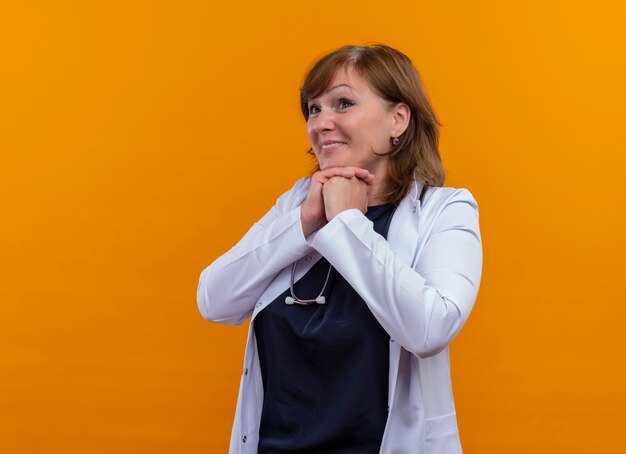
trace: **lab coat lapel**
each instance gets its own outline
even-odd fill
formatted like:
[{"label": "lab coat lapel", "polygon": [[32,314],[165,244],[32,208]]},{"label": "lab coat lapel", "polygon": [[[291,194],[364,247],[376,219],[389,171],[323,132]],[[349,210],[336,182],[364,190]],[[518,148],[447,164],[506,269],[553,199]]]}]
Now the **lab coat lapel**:
[{"label": "lab coat lapel", "polygon": [[[390,225],[387,237],[387,241],[391,249],[408,265],[413,267],[416,251],[418,246],[419,224],[419,220],[421,213],[421,207],[419,203],[419,195],[423,187],[422,183],[417,182],[412,187],[409,194],[401,201],[395,212]],[[401,348],[399,344],[391,339],[390,346],[389,388],[388,405],[393,405],[400,360]]]},{"label": "lab coat lapel", "polygon": [[412,266],[417,248],[418,238],[418,222],[421,213],[421,209],[418,198],[423,186],[423,183],[415,183],[407,196],[400,203],[392,219],[387,236],[387,240],[390,248],[400,256],[404,260],[407,265]]}]

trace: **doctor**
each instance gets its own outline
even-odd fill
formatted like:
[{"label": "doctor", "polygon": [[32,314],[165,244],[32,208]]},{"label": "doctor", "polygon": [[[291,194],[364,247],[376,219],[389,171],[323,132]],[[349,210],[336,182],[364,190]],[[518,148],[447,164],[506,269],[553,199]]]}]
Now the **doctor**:
[{"label": "doctor", "polygon": [[448,346],[466,322],[477,295],[481,275],[482,253],[476,202],[468,190],[441,187],[445,179],[438,150],[438,124],[412,63],[403,53],[383,45],[344,47],[325,56],[312,67],[301,90],[301,108],[307,123],[307,134],[319,168],[311,177],[299,180],[237,244],[202,272],[198,289],[198,308],[207,320],[237,325],[252,316],[230,446],[230,453],[282,453],[295,452],[357,454],[381,453],[436,454],[462,453],[450,380]]}]

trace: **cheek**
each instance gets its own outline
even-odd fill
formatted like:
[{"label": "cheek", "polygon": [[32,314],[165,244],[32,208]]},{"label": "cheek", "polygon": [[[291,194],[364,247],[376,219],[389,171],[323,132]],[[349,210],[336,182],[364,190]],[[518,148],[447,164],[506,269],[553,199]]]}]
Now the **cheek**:
[{"label": "cheek", "polygon": [[314,120],[311,119],[307,121],[306,126],[306,133],[309,138],[311,138],[314,134]]},{"label": "cheek", "polygon": [[340,126],[342,130],[356,141],[369,141],[373,131],[380,127],[378,123],[369,116],[361,115],[359,116],[354,116],[345,120]]}]

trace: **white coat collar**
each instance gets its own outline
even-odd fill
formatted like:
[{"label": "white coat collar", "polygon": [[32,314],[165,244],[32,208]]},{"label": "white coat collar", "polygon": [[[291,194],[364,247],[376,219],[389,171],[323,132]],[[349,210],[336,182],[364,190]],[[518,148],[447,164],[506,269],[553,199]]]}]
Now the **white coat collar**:
[{"label": "white coat collar", "polygon": [[419,228],[419,221],[421,213],[421,208],[419,200],[419,196],[424,185],[420,182],[415,182],[408,195],[403,198],[398,207],[392,219],[387,236],[387,240],[391,248],[404,260],[407,265],[412,266],[417,251]]}]

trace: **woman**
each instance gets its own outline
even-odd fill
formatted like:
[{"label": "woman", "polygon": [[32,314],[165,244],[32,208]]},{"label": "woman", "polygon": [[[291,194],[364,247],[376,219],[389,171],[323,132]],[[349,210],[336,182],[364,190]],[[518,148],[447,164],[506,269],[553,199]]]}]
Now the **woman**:
[{"label": "woman", "polygon": [[405,55],[387,46],[344,47],[319,60],[308,73],[301,91],[301,108],[307,123],[307,134],[319,168],[310,178],[300,179],[240,241],[201,273],[197,303],[205,319],[237,325],[252,316],[230,449],[230,453],[424,453],[453,454],[461,452],[450,380],[448,346],[468,318],[477,294],[481,273],[482,257],[476,201],[466,189],[443,188],[444,175],[438,151],[438,125],[413,65]]}]

